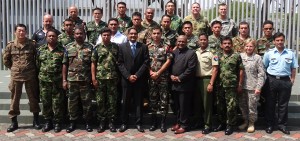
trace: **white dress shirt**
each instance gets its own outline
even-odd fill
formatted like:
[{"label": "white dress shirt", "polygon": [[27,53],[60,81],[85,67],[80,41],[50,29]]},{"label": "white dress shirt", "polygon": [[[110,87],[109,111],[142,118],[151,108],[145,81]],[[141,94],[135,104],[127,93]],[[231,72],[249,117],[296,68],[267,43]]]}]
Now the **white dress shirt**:
[{"label": "white dress shirt", "polygon": [[[121,44],[127,42],[127,37],[123,34],[118,31],[117,32],[114,36],[111,37],[110,41],[116,43],[117,44]],[[102,42],[102,38],[100,34],[96,43],[97,44],[103,43]]]}]

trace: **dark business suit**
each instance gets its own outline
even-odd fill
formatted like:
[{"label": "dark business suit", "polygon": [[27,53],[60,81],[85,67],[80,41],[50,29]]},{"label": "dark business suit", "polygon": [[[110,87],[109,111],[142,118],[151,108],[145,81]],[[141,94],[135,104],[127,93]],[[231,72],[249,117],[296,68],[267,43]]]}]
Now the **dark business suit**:
[{"label": "dark business suit", "polygon": [[180,82],[172,82],[172,90],[174,93],[174,97],[175,105],[177,110],[177,124],[178,124],[183,128],[187,128],[188,126],[188,118],[190,114],[190,108],[191,110],[190,103],[192,102],[191,97],[195,88],[194,86],[195,73],[197,58],[195,51],[191,50],[186,47],[187,48],[185,48],[181,50],[177,49],[173,52],[174,54],[174,58],[171,73],[171,75],[178,76],[180,80]]},{"label": "dark business suit", "polygon": [[[149,52],[147,47],[145,44],[138,42],[136,44],[136,49],[135,56],[133,56],[129,42],[125,42],[127,43],[122,44],[119,46],[118,61],[118,66],[120,71],[122,75],[121,81],[122,89],[121,116],[121,120],[123,124],[126,124],[128,119],[128,111],[131,97],[133,97],[134,102],[136,110],[136,125],[140,125],[142,122],[142,101],[144,93],[145,87],[147,85],[147,81],[149,76]],[[132,83],[127,79],[131,76],[129,75],[135,75],[137,76],[137,80],[133,83]]]}]

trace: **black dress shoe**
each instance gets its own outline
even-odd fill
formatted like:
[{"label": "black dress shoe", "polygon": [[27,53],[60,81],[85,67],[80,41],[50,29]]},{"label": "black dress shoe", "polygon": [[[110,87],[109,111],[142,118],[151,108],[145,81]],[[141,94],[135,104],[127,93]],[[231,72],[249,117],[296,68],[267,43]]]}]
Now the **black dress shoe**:
[{"label": "black dress shoe", "polygon": [[167,129],[165,124],[163,122],[161,125],[160,131],[161,129],[162,134],[163,133],[167,132]]},{"label": "black dress shoe", "polygon": [[116,129],[114,124],[113,123],[109,123],[109,128],[110,132],[116,132]]},{"label": "black dress shoe", "polygon": [[142,126],[140,125],[136,125],[137,130],[140,132],[144,132],[144,130]]},{"label": "black dress shoe", "polygon": [[149,129],[149,131],[155,131],[157,128],[155,124],[153,124]]},{"label": "black dress shoe", "polygon": [[202,134],[208,134],[212,131],[211,130],[210,128],[206,128],[202,130]]},{"label": "black dress shoe", "polygon": [[226,124],[220,124],[218,127],[213,129],[214,132],[216,132],[220,131],[225,130],[226,126]]},{"label": "black dress shoe", "polygon": [[69,126],[66,130],[67,133],[69,133],[73,132],[76,128],[76,124],[73,122],[71,122]]},{"label": "black dress shoe", "polygon": [[53,129],[53,125],[51,121],[47,121],[49,122],[46,122],[42,130],[42,132],[47,132]]},{"label": "black dress shoe", "polygon": [[18,129],[18,123],[11,123],[11,125],[7,128],[7,132],[12,132]]},{"label": "black dress shoe", "polygon": [[61,125],[60,123],[56,123],[54,127],[54,132],[57,133],[61,131],[62,130]]},{"label": "black dress shoe", "polygon": [[33,127],[37,130],[42,129],[42,127],[39,122],[38,120],[34,120],[33,123]]},{"label": "black dress shoe", "polygon": [[290,131],[285,127],[279,127],[278,130],[279,130],[285,134],[290,135]]},{"label": "black dress shoe", "polygon": [[273,127],[268,127],[265,129],[266,133],[271,134],[273,131]]},{"label": "black dress shoe", "polygon": [[231,126],[227,126],[225,131],[225,135],[231,135],[233,132],[233,128]]},{"label": "black dress shoe", "polygon": [[86,124],[86,131],[88,132],[92,132],[93,130],[92,126],[90,124]]},{"label": "black dress shoe", "polygon": [[104,123],[100,123],[98,128],[97,131],[99,133],[101,133],[105,131],[105,124]]},{"label": "black dress shoe", "polygon": [[119,129],[119,132],[123,132],[127,130],[127,126],[124,124],[123,123]]}]

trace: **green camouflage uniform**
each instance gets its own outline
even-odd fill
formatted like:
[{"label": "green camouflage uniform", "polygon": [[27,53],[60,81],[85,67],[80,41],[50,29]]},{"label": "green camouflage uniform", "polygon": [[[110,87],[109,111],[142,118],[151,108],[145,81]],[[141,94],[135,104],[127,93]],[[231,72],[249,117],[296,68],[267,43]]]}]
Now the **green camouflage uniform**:
[{"label": "green camouflage uniform", "polygon": [[199,48],[198,43],[197,45],[198,37],[194,35],[190,35],[192,36],[188,37],[187,42],[187,46],[190,50],[191,49],[195,50]]},{"label": "green camouflage uniform", "polygon": [[265,37],[261,37],[263,38],[258,39],[256,43],[257,43],[256,47],[257,51],[257,54],[261,56],[263,56],[265,52],[269,49],[271,49],[275,47],[275,45],[273,43],[273,39],[272,37],[268,39]]},{"label": "green camouflage uniform", "polygon": [[179,31],[182,24],[182,20],[178,15],[174,15],[172,16],[171,17],[171,23],[170,27],[171,29],[176,31],[177,33],[178,31],[178,29]]},{"label": "green camouflage uniform", "polygon": [[98,108],[97,111],[97,118],[98,120],[103,122],[106,118],[110,120],[110,121],[114,121],[116,118],[117,99],[118,93],[117,89],[118,79],[118,74],[117,63],[118,45],[114,43],[110,43],[110,44],[106,46],[102,43],[96,46],[95,47],[92,57],[92,61],[96,63],[97,65],[96,74],[96,78],[99,83],[99,87],[96,91],[96,100]]},{"label": "green camouflage uniform", "polygon": [[91,110],[90,112],[91,104],[91,59],[92,55],[93,45],[87,42],[84,42],[81,46],[76,43],[77,42],[72,42],[66,46],[67,53],[62,62],[68,66],[67,74],[68,86],[68,107],[70,116],[70,120],[75,120],[78,118],[79,100],[80,98],[83,108],[83,117],[88,121],[91,116]]},{"label": "green camouflage uniform", "polygon": [[171,29],[169,30],[167,30],[163,29],[162,38],[165,42],[169,44],[172,48],[174,48],[176,44],[176,42],[178,35],[176,31]]},{"label": "green camouflage uniform", "polygon": [[159,24],[153,20],[152,21],[149,25],[146,21],[147,20],[143,20],[141,23],[141,25],[147,29],[150,29],[156,26],[159,26]]},{"label": "green camouflage uniform", "polygon": [[216,18],[211,21],[211,23],[215,21],[220,21],[222,23],[222,27],[221,34],[223,36],[227,36],[231,37],[231,38],[236,36],[238,32],[237,26],[236,25],[233,19],[228,18],[224,20],[223,20],[219,17]]},{"label": "green camouflage uniform", "polygon": [[70,43],[74,41],[75,41],[74,38],[74,36],[73,35],[69,36],[64,32],[58,36],[58,43],[59,43],[63,46],[65,46]]},{"label": "green camouflage uniform", "polygon": [[98,38],[100,34],[100,30],[107,26],[107,23],[103,21],[100,21],[98,25],[96,25],[95,21],[91,21],[89,22],[88,22],[86,27],[87,29],[87,34],[88,42],[93,44],[94,45],[95,45]]},{"label": "green camouflage uniform", "polygon": [[122,18],[118,16],[117,18],[119,23],[119,31],[122,33],[124,33],[128,28],[132,26],[131,18],[126,15],[124,16],[126,17]]},{"label": "green camouflage uniform", "polygon": [[48,44],[44,44],[38,49],[37,62],[37,66],[39,70],[39,79],[40,93],[43,106],[43,109],[42,109],[45,120],[50,120],[54,119],[54,121],[59,123],[63,120],[64,112],[64,107],[62,103],[64,102],[64,95],[62,85],[62,73],[63,59],[65,54],[65,50],[59,43],[51,52],[48,48]]},{"label": "green camouflage uniform", "polygon": [[191,15],[189,15],[185,17],[184,20],[184,21],[188,21],[192,22],[193,28],[193,34],[198,37],[199,34],[204,33],[208,34],[209,28],[208,21],[204,16],[200,15],[201,16],[197,19],[193,19],[195,18]]},{"label": "green camouflage uniform", "polygon": [[[166,71],[161,74],[157,80],[154,80],[150,79],[150,86],[149,84],[150,90],[149,98],[150,102],[150,106],[154,113],[160,112],[163,116],[166,116],[168,109],[169,94],[168,87],[169,74],[168,69]],[[159,71],[164,64],[167,60],[168,59],[172,59],[173,57],[172,52],[171,54],[168,50],[169,46],[168,45],[163,43],[163,42],[158,46],[157,46],[152,42],[148,45],[150,60],[151,60],[150,65],[152,71],[155,72]]]},{"label": "green camouflage uniform", "polygon": [[248,38],[244,40],[241,39],[240,36],[237,36],[232,39],[233,43],[233,49],[234,51],[239,53],[244,52],[245,42],[246,40],[250,40],[251,38],[249,35]]},{"label": "green camouflage uniform", "polygon": [[[77,18],[74,22],[75,27],[76,26],[80,25],[84,25],[85,23],[83,20],[78,17]],[[61,28],[62,33],[64,33],[65,32],[64,27],[64,23],[63,25],[62,23]],[[70,16],[69,19],[71,19]]]},{"label": "green camouflage uniform", "polygon": [[221,52],[219,63],[219,74],[220,82],[219,86],[220,90],[217,94],[217,106],[218,118],[221,123],[228,123],[226,124],[232,126],[236,125],[237,115],[237,87],[239,79],[239,73],[240,69],[244,69],[244,68],[241,57],[238,53],[234,53],[232,49],[232,52],[226,55],[222,53]]},{"label": "green camouflage uniform", "polygon": [[[147,44],[151,42],[151,34],[150,30],[145,28],[146,27],[140,26],[142,27],[138,28],[137,27],[138,37],[137,41],[142,43]],[[128,28],[124,34],[127,36],[128,36]]]},{"label": "green camouflage uniform", "polygon": [[221,40],[220,40],[222,37],[222,35],[218,38],[213,34],[209,36],[208,39],[208,46],[213,53],[222,52],[221,45]]}]

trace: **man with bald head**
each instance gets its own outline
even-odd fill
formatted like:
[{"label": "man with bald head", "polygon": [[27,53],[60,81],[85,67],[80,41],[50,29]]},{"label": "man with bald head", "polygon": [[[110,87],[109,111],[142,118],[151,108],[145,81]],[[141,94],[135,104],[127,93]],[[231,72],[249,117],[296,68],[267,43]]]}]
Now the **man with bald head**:
[{"label": "man with bald head", "polygon": [[36,41],[38,46],[40,46],[46,43],[47,42],[45,37],[48,30],[50,29],[54,29],[57,35],[61,34],[60,33],[59,31],[55,29],[52,25],[53,23],[53,19],[52,15],[46,14],[45,16],[44,14],[43,21],[43,27],[42,27],[35,32],[32,37],[33,38],[31,39]]},{"label": "man with bald head", "polygon": [[[75,26],[79,25],[84,27],[85,28],[87,27],[85,26],[86,24],[83,20],[78,17],[78,8],[74,6],[70,6],[68,9],[69,18],[68,16],[68,18],[74,21]],[[65,32],[64,29],[64,27],[62,23],[61,29],[64,33]]]},{"label": "man with bald head", "polygon": [[141,24],[143,24],[141,25],[147,29],[152,28],[156,26],[159,26],[159,24],[153,20],[154,16],[154,12],[155,12],[153,8],[147,8],[144,14],[145,15],[145,19],[143,20]]},{"label": "man with bald head", "polygon": [[171,78],[173,95],[176,108],[174,109],[178,109],[176,113],[177,113],[177,120],[176,124],[170,129],[176,134],[181,134],[187,131],[188,129],[190,110],[191,109],[190,105],[194,87],[195,70],[196,70],[197,57],[195,51],[188,48],[187,45],[187,38],[185,35],[182,35],[178,36],[176,44],[177,48],[173,52],[174,57],[171,69],[170,78]]}]

